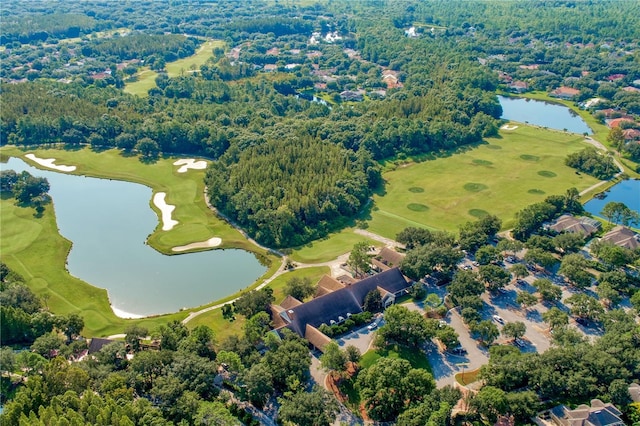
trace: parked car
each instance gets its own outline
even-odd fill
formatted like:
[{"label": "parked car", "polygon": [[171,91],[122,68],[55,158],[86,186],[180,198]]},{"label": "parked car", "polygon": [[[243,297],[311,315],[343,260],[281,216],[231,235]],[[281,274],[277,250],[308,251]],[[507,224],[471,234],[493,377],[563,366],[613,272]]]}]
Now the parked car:
[{"label": "parked car", "polygon": [[377,323],[374,322],[367,326],[367,328],[370,332],[371,331],[377,328]]},{"label": "parked car", "polygon": [[458,355],[463,355],[467,353],[466,349],[465,349],[461,346],[457,346],[459,347],[452,348],[448,350],[451,353]]},{"label": "parked car", "polygon": [[518,285],[526,285],[528,284],[527,281],[526,281],[522,279],[518,279],[517,282]]},{"label": "parked car", "polygon": [[498,315],[493,315],[492,318],[497,322],[501,324],[504,324],[504,322],[503,318]]}]

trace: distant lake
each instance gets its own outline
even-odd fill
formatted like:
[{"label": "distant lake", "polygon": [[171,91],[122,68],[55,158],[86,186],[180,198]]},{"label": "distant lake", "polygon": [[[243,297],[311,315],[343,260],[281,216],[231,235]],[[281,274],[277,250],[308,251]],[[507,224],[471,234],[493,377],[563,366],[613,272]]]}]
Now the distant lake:
[{"label": "distant lake", "polygon": [[640,180],[632,179],[627,179],[619,182],[606,192],[606,197],[602,199],[593,198],[584,205],[585,210],[594,215],[602,217],[601,214],[602,209],[608,202],[621,202],[623,203],[632,210],[634,210],[640,214]]},{"label": "distant lake", "polygon": [[[73,246],[68,258],[68,271],[74,276],[95,286],[108,290],[110,302],[115,308],[131,314],[144,315],[171,313],[186,307],[196,307],[230,295],[250,285],[266,271],[253,254],[242,250],[226,249],[167,256],[146,245],[145,241],[158,225],[158,216],[150,207],[151,189],[143,185],[127,182],[94,178],[40,170],[16,158],[10,158],[7,164],[2,164],[2,169],[26,170],[33,175],[46,177],[51,185],[50,194],[53,200],[58,225],[61,235],[72,241]],[[210,235],[203,235],[201,240],[206,240]]]},{"label": "distant lake", "polygon": [[570,132],[581,134],[586,133],[591,134],[592,130],[588,126],[575,112],[565,106],[546,102],[522,98],[498,96],[498,98],[503,110],[502,118],[507,120],[531,124],[558,130],[566,130]]}]

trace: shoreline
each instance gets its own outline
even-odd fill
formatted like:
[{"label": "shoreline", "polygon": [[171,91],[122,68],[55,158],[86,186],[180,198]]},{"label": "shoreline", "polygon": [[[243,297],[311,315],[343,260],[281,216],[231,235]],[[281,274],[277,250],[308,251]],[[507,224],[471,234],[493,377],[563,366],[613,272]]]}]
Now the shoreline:
[{"label": "shoreline", "polygon": [[125,319],[139,319],[144,318],[147,316],[136,314],[130,313],[119,309],[112,305],[110,305],[111,308],[113,312],[117,317]]}]

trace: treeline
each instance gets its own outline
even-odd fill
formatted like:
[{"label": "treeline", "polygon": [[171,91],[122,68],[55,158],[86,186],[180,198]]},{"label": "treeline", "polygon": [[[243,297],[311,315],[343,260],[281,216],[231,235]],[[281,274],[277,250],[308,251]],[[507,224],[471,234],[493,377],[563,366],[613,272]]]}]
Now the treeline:
[{"label": "treeline", "polygon": [[579,202],[579,193],[576,188],[569,188],[564,195],[552,195],[547,197],[544,201],[527,206],[516,213],[516,220],[512,230],[512,234],[517,240],[524,241],[539,230],[545,222],[551,221],[564,213],[575,214],[579,214],[583,212],[584,208]]},{"label": "treeline", "polygon": [[0,45],[6,45],[14,42],[25,43],[34,43],[46,41],[51,38],[71,38],[80,36],[100,29],[106,26],[104,22],[100,22],[93,18],[84,14],[72,13],[55,13],[51,14],[33,15],[15,17],[3,18],[3,28],[0,37]]},{"label": "treeline", "polygon": [[[121,61],[133,59],[139,59],[149,63],[152,55],[156,55],[168,62],[194,54],[197,47],[200,43],[198,39],[181,35],[168,34],[158,35],[137,33],[129,35],[100,40],[82,47],[82,53],[86,56],[90,57],[97,56],[115,56]],[[164,67],[164,63],[161,64],[160,69]]]},{"label": "treeline", "polygon": [[589,147],[578,152],[570,154],[565,158],[565,164],[570,167],[574,168],[602,180],[607,180],[612,178],[619,170],[611,156],[600,154],[594,147]]},{"label": "treeline", "polygon": [[312,22],[301,19],[294,19],[278,16],[271,17],[262,17],[250,19],[235,20],[227,26],[228,29],[238,33],[242,32],[253,33],[272,33],[277,37],[293,34],[305,34],[310,35],[314,27]]},{"label": "treeline", "polygon": [[[554,346],[543,353],[523,353],[516,347],[497,346],[490,349],[489,364],[481,367],[481,376],[489,388],[498,388],[501,392],[495,392],[503,401],[507,393],[522,393],[523,388],[532,391],[542,400],[556,400],[580,403],[595,398],[611,401],[623,408],[630,402],[627,388],[631,382],[640,379],[640,335],[633,313],[626,313],[622,310],[615,310],[603,315],[604,334],[592,343],[565,327],[560,327],[553,332],[560,336],[554,339]],[[495,408],[504,407],[497,398]]]},{"label": "treeline", "polygon": [[60,348],[62,341],[57,347],[48,345],[46,336],[54,330],[66,335],[69,342],[74,337],[79,335],[85,325],[82,318],[76,314],[65,316],[55,315],[49,312],[42,300],[29,289],[24,282],[23,277],[8,268],[5,264],[0,262],[0,346],[19,344],[35,344],[36,340],[41,343],[35,347],[47,355],[52,350]]},{"label": "treeline", "polygon": [[[284,423],[329,425],[334,419],[339,407],[331,395],[317,387],[308,392],[311,359],[306,341],[285,329],[279,336],[270,332],[272,325],[266,309],[273,299],[269,288],[248,293],[236,302],[235,313],[246,317],[242,334],[232,336],[218,343],[212,330],[203,324],[190,329],[176,320],[149,330],[139,325],[126,327],[124,341],[100,342],[103,346],[87,355],[87,340],[76,338],[80,332],[74,332],[66,342],[55,329],[35,340],[30,349],[17,354],[7,347],[0,348],[1,372],[28,378],[12,384],[17,390],[13,398],[3,402],[5,408],[0,416],[1,424],[60,424],[125,425],[142,424],[165,425],[182,424],[245,425],[256,426],[261,424],[259,417],[254,419],[251,413],[254,409],[245,410],[245,400],[259,408],[278,397],[278,419]],[[3,374],[3,388],[11,387],[9,375]],[[3,310],[8,299],[1,293]]]},{"label": "treeline", "polygon": [[366,151],[352,152],[338,146],[306,137],[300,140],[282,141],[270,141],[247,149],[240,153],[231,151],[212,164],[207,172],[206,182],[212,204],[236,221],[262,244],[279,247],[289,247],[301,244],[324,235],[358,212],[366,201],[375,187],[381,183],[379,168]]}]

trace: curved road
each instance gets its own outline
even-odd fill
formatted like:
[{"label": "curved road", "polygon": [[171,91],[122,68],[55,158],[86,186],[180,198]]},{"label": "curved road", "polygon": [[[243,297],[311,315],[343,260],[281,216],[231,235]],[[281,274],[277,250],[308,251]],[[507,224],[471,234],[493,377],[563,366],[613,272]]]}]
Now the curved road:
[{"label": "curved road", "polygon": [[[598,149],[606,152],[610,152],[602,143],[588,136],[585,137],[585,142],[592,145]],[[581,196],[603,185],[610,181],[601,181],[580,192],[579,195]],[[619,177],[624,171],[623,167],[618,160],[614,156],[613,160],[617,167],[618,167],[619,171],[614,177]],[[615,154],[618,153],[615,151],[611,151]]]}]

